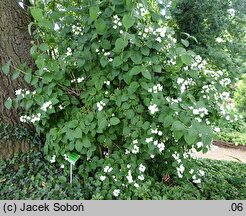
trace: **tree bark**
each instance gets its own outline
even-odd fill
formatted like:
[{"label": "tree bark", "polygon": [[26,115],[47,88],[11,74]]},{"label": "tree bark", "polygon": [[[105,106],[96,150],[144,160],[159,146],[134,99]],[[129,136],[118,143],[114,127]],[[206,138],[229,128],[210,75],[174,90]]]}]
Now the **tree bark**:
[{"label": "tree bark", "polygon": [[[31,21],[30,17],[27,12],[27,11],[20,7],[16,0],[1,0],[0,3],[0,70],[2,71],[2,66],[10,60],[11,60],[11,64],[17,67],[21,64],[26,63],[30,67],[34,68],[34,63],[30,55],[31,41],[32,39],[28,32],[28,25]],[[4,103],[8,97],[13,98],[15,97],[15,90],[20,89],[29,89],[28,85],[24,81],[22,76],[21,76],[15,80],[11,80],[12,74],[12,70],[8,76],[5,75],[0,71],[0,124],[6,124],[18,127],[20,123],[18,111],[14,109],[7,110],[4,105]],[[21,151],[28,151],[30,145],[22,141],[19,142],[15,140],[0,140],[0,158],[7,158],[11,157],[15,153]]]}]

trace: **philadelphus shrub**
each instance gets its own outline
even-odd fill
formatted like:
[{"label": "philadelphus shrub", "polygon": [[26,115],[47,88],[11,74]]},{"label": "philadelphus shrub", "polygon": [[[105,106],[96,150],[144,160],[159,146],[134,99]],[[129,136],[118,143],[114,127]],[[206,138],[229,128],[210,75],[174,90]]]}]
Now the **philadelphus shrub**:
[{"label": "philadelphus shrub", "polygon": [[31,122],[36,126],[37,131],[46,135],[45,152],[52,163],[61,163],[61,168],[66,168],[68,164],[65,160],[71,152],[77,152],[80,156],[78,170],[82,177],[84,183],[89,184],[95,188],[95,198],[132,198],[136,190],[140,190],[145,181],[154,176],[160,181],[162,176],[171,176],[178,179],[188,179],[198,184],[205,173],[192,163],[194,157],[192,153],[193,149],[206,152],[211,145],[213,132],[213,122],[220,114],[224,98],[227,94],[222,94],[231,82],[223,71],[215,71],[199,56],[187,49],[189,38],[184,39],[181,44],[175,40],[175,32],[169,24],[169,19],[161,15],[156,2],[150,1],[113,0],[109,1],[72,1],[62,0],[60,1],[50,1],[44,5],[31,8],[31,12],[35,20],[36,28],[35,33],[36,39],[31,50],[32,55],[38,68],[35,72],[27,71],[24,79],[33,86],[33,91],[18,88],[14,105],[17,101],[27,112],[20,117],[22,122]]}]

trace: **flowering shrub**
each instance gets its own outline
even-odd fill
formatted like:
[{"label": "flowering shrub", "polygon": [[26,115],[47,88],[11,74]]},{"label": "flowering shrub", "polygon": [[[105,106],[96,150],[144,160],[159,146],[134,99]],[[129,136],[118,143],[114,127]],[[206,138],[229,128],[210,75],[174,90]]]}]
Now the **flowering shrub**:
[{"label": "flowering shrub", "polygon": [[33,92],[22,89],[16,90],[16,99],[10,99],[5,103],[9,108],[11,104],[18,105],[26,110],[25,114],[20,117],[22,122],[32,122],[35,126],[37,131],[46,135],[45,152],[51,162],[60,162],[62,168],[67,167],[65,159],[70,152],[75,151],[80,155],[79,172],[84,182],[92,182],[96,189],[94,199],[105,197],[109,199],[116,198],[133,197],[136,190],[140,189],[143,182],[148,180],[150,175],[156,176],[160,181],[163,176],[171,176],[178,179],[190,179],[196,184],[201,183],[201,177],[207,174],[191,163],[194,157],[192,153],[193,149],[206,152],[211,145],[213,133],[212,123],[219,116],[225,95],[223,93],[231,82],[227,74],[221,71],[215,71],[199,56],[187,49],[189,37],[185,39],[180,44],[175,38],[175,32],[169,24],[170,17],[161,16],[157,4],[152,1],[106,0],[99,2],[86,0],[81,3],[63,0],[58,3],[51,0],[48,4],[30,8],[35,21],[36,29],[35,33],[37,41],[33,45],[31,52],[38,69],[33,73],[29,70],[23,71],[25,80],[33,86]]}]

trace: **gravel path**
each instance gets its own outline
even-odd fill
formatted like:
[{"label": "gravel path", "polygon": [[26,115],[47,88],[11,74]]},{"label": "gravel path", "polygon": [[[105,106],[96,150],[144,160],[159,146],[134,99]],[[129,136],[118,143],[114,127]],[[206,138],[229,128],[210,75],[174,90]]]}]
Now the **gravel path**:
[{"label": "gravel path", "polygon": [[213,146],[211,150],[204,154],[199,152],[200,153],[196,153],[196,155],[197,157],[213,159],[220,160],[239,161],[246,163],[246,151],[244,150],[228,148],[221,147],[215,146]]}]

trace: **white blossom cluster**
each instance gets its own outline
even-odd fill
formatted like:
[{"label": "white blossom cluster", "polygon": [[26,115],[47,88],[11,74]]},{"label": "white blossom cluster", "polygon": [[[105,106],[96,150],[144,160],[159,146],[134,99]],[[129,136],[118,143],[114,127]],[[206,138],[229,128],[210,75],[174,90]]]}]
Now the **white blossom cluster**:
[{"label": "white blossom cluster", "polygon": [[106,107],[106,104],[102,101],[99,102],[98,101],[96,105],[98,110],[98,111],[102,111],[105,105]]},{"label": "white blossom cluster", "polygon": [[82,27],[74,25],[72,25],[72,32],[76,35],[83,35],[83,31],[82,33],[83,30]]},{"label": "white blossom cluster", "polygon": [[42,105],[40,109],[44,111],[45,112],[49,109],[53,108],[52,107],[52,103],[53,102],[49,101],[47,102],[46,102]]},{"label": "white blossom cluster", "polygon": [[151,88],[148,89],[148,92],[153,93],[151,92],[156,93],[164,91],[163,90],[163,86],[159,84],[155,85]]},{"label": "white blossom cluster", "polygon": [[111,53],[106,51],[104,50],[106,49],[102,49],[101,51],[98,49],[96,49],[96,52],[99,56],[101,54],[106,57],[108,58],[108,62],[112,62],[113,60],[114,59],[110,57]]},{"label": "white blossom cluster", "polygon": [[104,169],[105,174],[106,173],[110,173],[113,169],[112,167],[108,166],[107,165]]},{"label": "white blossom cluster", "polygon": [[51,163],[55,163],[56,161],[56,155],[53,155],[51,159],[50,160]]},{"label": "white blossom cluster", "polygon": [[231,82],[231,79],[227,78],[224,78],[219,81],[222,86],[224,87],[228,86]]},{"label": "white blossom cluster", "polygon": [[194,115],[198,115],[202,118],[206,115],[208,115],[208,110],[205,108],[196,108],[198,109],[193,109],[193,113]]},{"label": "white blossom cluster", "polygon": [[191,69],[194,70],[198,69],[199,70],[205,69],[207,64],[206,60],[205,59],[204,61],[200,55],[196,55],[194,58],[194,60],[190,66]]},{"label": "white blossom cluster", "polygon": [[204,176],[205,174],[206,173],[202,170],[199,170],[198,173],[199,174],[195,175],[194,174],[193,176],[194,171],[192,168],[189,172],[192,176],[193,174],[192,178],[193,182],[193,183],[200,184],[201,182],[201,178],[198,178],[197,176],[198,175],[200,177]]},{"label": "white blossom cluster", "polygon": [[[162,142],[157,141],[159,140],[154,140],[153,137],[148,137],[150,138],[146,138],[145,141],[146,143],[150,143],[153,142],[153,145],[157,147],[160,153],[165,150],[165,144]],[[151,158],[152,158],[155,156],[153,155]]]},{"label": "white blossom cluster", "polygon": [[71,80],[71,83],[76,83],[74,82],[80,83],[86,78],[83,77],[79,77],[79,78]]},{"label": "white blossom cluster", "polygon": [[32,116],[23,115],[25,116],[20,116],[20,121],[24,123],[29,122],[34,123],[40,121],[41,117],[41,114],[39,113],[35,114],[37,115],[33,114]]},{"label": "white blossom cluster", "polygon": [[113,16],[113,20],[114,26],[113,24],[113,29],[117,29],[117,28],[122,26],[122,22],[121,22],[119,17],[117,16],[119,15],[115,15]]},{"label": "white blossom cluster", "polygon": [[184,164],[183,166],[181,159],[180,158],[180,154],[175,151],[172,155],[172,157],[176,160],[179,165],[176,169],[177,171],[178,176],[179,178],[183,178],[183,174],[185,170]]},{"label": "white blossom cluster", "polygon": [[146,9],[142,3],[138,3],[137,6],[136,14],[142,17],[146,16],[148,14],[148,10]]},{"label": "white blossom cluster", "polygon": [[151,104],[148,108],[150,112],[150,114],[154,114],[159,111],[159,110],[156,104]]},{"label": "white blossom cluster", "polygon": [[181,85],[180,89],[182,94],[184,92],[185,92],[186,89],[188,89],[188,87],[196,84],[193,80],[192,78],[187,78],[189,79],[185,80],[182,78],[178,78],[177,80],[177,84]]},{"label": "white blossom cluster", "polygon": [[72,50],[69,46],[67,49],[66,56],[71,56],[72,54]]},{"label": "white blossom cluster", "polygon": [[168,97],[166,97],[167,102],[172,103],[170,104],[182,102],[182,98],[178,98],[176,99]]},{"label": "white blossom cluster", "polygon": [[30,92],[30,90],[23,89],[19,89],[15,91],[15,94],[16,96],[21,95],[24,99],[25,96],[30,94],[35,95],[36,93],[36,91]]},{"label": "white blossom cluster", "polygon": [[118,197],[120,193],[120,189],[116,189],[113,191],[113,195],[116,197]]}]

